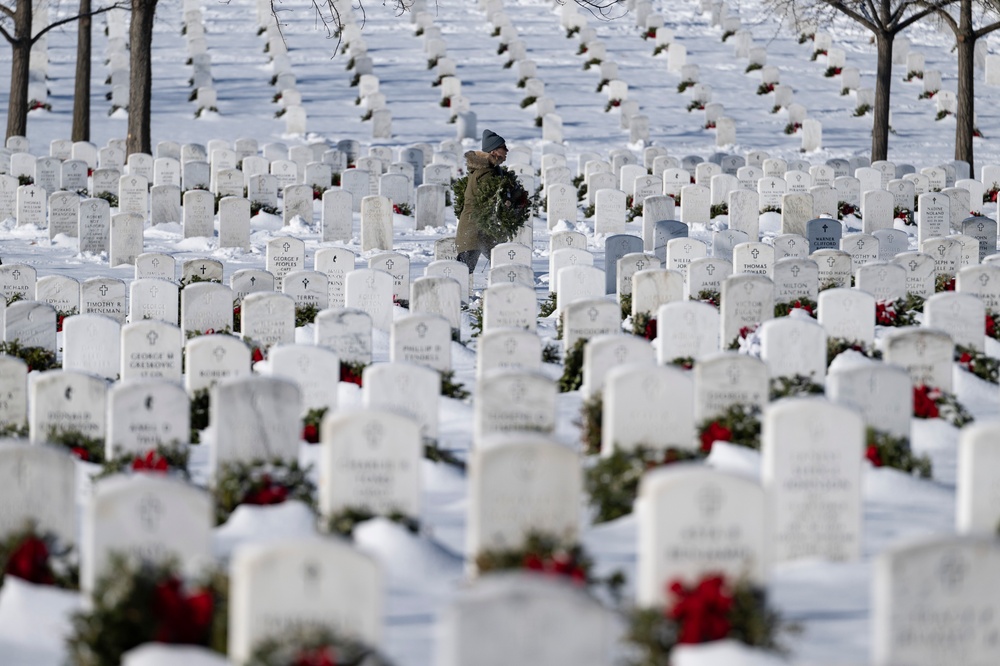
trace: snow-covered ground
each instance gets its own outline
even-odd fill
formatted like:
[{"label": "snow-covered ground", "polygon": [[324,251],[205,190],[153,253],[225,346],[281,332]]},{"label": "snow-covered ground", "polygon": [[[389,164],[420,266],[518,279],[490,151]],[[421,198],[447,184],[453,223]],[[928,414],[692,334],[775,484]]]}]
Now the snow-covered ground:
[{"label": "snow-covered ground", "polygon": [[[284,136],[284,120],[274,118],[272,72],[257,29],[254,0],[202,3],[219,113],[194,119],[179,1],[160,0],[153,44],[153,139],[196,143],[252,137],[260,143],[355,140],[372,145],[370,123],[361,121],[344,55],[334,57],[336,43],[317,30],[309,3],[279,4],[290,56],[308,117],[309,136]],[[768,591],[785,618],[802,626],[801,633],[787,638],[793,663],[821,665],[865,664],[869,659],[871,558],[886,547],[929,535],[953,534],[957,430],[940,421],[913,421],[913,448],[933,458],[935,479],[922,482],[890,469],[865,468],[863,560],[839,564],[810,560],[776,566]],[[785,136],[786,113],[771,114],[772,96],[756,96],[759,74],[749,73],[695,1],[654,3],[701,74],[736,125],[737,144],[725,148],[731,154],[763,149],[774,157],[807,159],[811,164],[868,153],[872,116],[854,118],[855,96],[841,96],[839,79],[824,78],[824,60],[810,61],[811,44],[802,44],[753,0],[741,3],[740,16],[802,105],[823,124],[824,149],[802,156],[799,136]],[[451,468],[426,462],[423,467],[425,532],[417,538],[385,521],[372,521],[357,530],[357,544],[383,561],[388,575],[386,649],[401,666],[426,666],[432,662],[435,618],[460,586],[467,498],[465,478]],[[563,119],[566,149],[572,165],[578,153],[627,147],[628,133],[620,129],[617,115],[603,112],[607,94],[595,92],[600,75],[583,69],[577,43],[559,27],[559,7],[548,2],[523,0],[506,4],[509,15]],[[511,146],[529,146],[540,165],[541,129],[535,127],[533,109],[521,109],[516,70],[504,68],[491,27],[475,3],[440,0],[429,5],[480,125],[503,135]],[[395,16],[392,3],[367,3],[363,33],[393,119],[394,139],[376,142],[396,147],[455,138],[423,49],[408,16]],[[679,80],[627,16],[610,22],[588,17],[650,124],[651,142],[678,156],[715,154],[714,132],[704,129],[704,113],[685,111],[690,98],[675,91]],[[8,582],[0,595],[0,664],[61,664],[60,636],[77,596]],[[934,100],[917,100],[922,85],[902,82],[905,67],[893,71],[894,100],[889,159],[925,168],[951,160],[955,120],[935,121]],[[218,249],[217,239],[185,239],[176,223],[145,229],[145,250],[173,253],[178,259],[209,256],[225,262],[226,280],[238,269],[264,266],[266,241],[287,234],[306,241],[308,266],[320,242],[319,226],[296,222],[284,228],[264,214],[255,218],[251,252]],[[36,266],[39,275],[64,274],[80,279],[101,275],[132,279],[131,267],[108,268],[106,256],[79,255],[74,239],[48,240],[47,230],[0,224],[0,255],[5,263],[24,262]],[[49,34],[51,110],[29,114],[28,135],[35,155],[47,154],[49,140],[70,137],[76,26],[66,26]],[[283,537],[312,529],[300,506],[242,510],[216,532],[216,551],[222,557],[245,540]],[[584,542],[596,557],[599,572],[623,568],[633,581],[636,565],[636,520],[631,516],[584,530]],[[98,145],[127,134],[124,112],[107,117],[103,22],[95,22],[92,141]],[[1000,163],[1000,89],[985,86],[977,70],[978,126],[987,138],[976,140],[977,164]],[[929,24],[916,26],[906,34],[926,57],[926,70],[941,69],[944,89],[956,90],[952,37]],[[395,249],[410,255],[415,278],[433,258],[433,240],[454,233],[454,218],[447,228],[414,232],[412,218],[395,217]],[[875,53],[867,35],[851,25],[827,25],[835,46],[847,51],[847,64],[861,68],[862,86],[874,86]],[[461,453],[469,448],[472,429],[472,406],[443,398],[440,445]],[[1000,415],[999,389],[955,369],[957,397],[980,419]],[[757,453],[720,444],[707,462],[719,468],[754,473],[760,462]],[[559,395],[557,440],[576,446],[579,394]],[[548,246],[545,220],[536,221],[534,265],[540,300],[547,295]],[[455,343],[453,361],[458,380],[474,390],[474,351]],[[356,386],[341,384],[341,403],[346,408],[361,402]],[[375,333],[375,361],[388,360],[388,335]],[[540,336],[555,338],[553,319],[539,321]],[[603,261],[603,243],[595,238],[590,249]],[[196,476],[207,460],[200,450],[195,453]],[[357,216],[351,248],[360,253]],[[694,228],[692,235],[707,239],[711,230]],[[299,339],[311,340],[309,327],[298,331]],[[303,449],[302,458],[315,460],[315,451]],[[774,227],[762,224],[765,236],[775,236]],[[984,214],[995,216],[995,206],[986,204]],[[476,284],[486,282],[482,263]],[[722,652],[715,663],[733,663]],[[7,90],[0,90],[0,105],[6,105]]]}]

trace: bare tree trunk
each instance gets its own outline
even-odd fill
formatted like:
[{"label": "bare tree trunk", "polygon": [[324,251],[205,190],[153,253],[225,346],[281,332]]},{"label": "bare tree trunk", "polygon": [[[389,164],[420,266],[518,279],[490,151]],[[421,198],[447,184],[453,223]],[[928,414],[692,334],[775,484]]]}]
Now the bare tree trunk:
[{"label": "bare tree trunk", "polygon": [[27,135],[28,86],[29,82],[32,16],[32,0],[17,0],[14,22],[14,40],[11,44],[12,53],[11,74],[6,137]]},{"label": "bare tree trunk", "polygon": [[877,64],[875,98],[875,103],[873,111],[873,124],[871,157],[872,161],[884,160],[888,158],[889,113],[890,109],[890,97],[892,77],[892,51],[894,34],[889,32],[880,32],[875,34],[877,47]]},{"label": "bare tree trunk", "polygon": [[90,141],[90,114],[92,35],[91,0],[80,0],[79,9],[80,18],[78,22],[78,39],[75,78],[73,114],[71,137],[73,141]]},{"label": "bare tree trunk", "polygon": [[972,169],[974,156],[973,147],[974,113],[974,61],[975,41],[965,36],[960,36],[957,43],[958,71],[957,106],[956,112],[955,159],[968,162]]},{"label": "bare tree trunk", "polygon": [[128,133],[126,147],[127,154],[140,153],[151,154],[151,94],[152,82],[151,59],[151,44],[153,33],[153,24],[157,0],[131,0],[132,10],[130,32],[130,73],[128,123]]},{"label": "bare tree trunk", "polygon": [[974,66],[976,38],[972,23],[972,3],[968,0],[961,2],[958,29],[956,36],[958,72],[955,147],[954,159],[969,162],[971,175],[975,174],[973,162],[974,158],[973,134],[975,122],[974,115],[974,85],[975,77]]}]

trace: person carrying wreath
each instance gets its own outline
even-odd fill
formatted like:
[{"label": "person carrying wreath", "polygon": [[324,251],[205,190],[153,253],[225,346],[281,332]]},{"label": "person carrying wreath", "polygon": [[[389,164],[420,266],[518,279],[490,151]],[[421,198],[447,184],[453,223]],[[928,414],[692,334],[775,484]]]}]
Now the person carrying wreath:
[{"label": "person carrying wreath", "polygon": [[530,199],[513,172],[501,166],[507,155],[507,147],[503,138],[487,128],[482,135],[482,150],[465,152],[467,164],[467,177],[456,182],[454,188],[456,211],[460,211],[456,239],[457,259],[467,265],[471,274],[475,269],[481,253],[489,258],[491,250],[498,244],[509,241],[516,236],[518,230],[527,220],[530,214]]}]

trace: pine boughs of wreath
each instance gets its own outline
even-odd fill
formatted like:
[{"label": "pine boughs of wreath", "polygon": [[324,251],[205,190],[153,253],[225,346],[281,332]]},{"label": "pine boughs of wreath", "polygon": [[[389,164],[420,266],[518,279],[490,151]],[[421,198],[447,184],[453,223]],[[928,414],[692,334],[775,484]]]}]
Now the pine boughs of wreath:
[{"label": "pine boughs of wreath", "polygon": [[701,451],[706,454],[710,453],[714,442],[718,440],[757,450],[760,450],[761,418],[761,409],[755,405],[735,404],[727,408],[717,416],[704,420],[698,424],[697,429]]},{"label": "pine boughs of wreath", "polygon": [[632,334],[650,341],[654,340],[657,336],[657,320],[650,312],[641,312],[636,314],[632,318]]},{"label": "pine boughs of wreath", "polygon": [[555,292],[551,292],[546,300],[541,303],[539,309],[539,318],[546,318],[553,314],[557,308],[557,295]]},{"label": "pine boughs of wreath", "polygon": [[302,440],[310,444],[314,444],[319,443],[320,437],[320,429],[322,421],[328,410],[327,406],[322,408],[316,408],[308,410],[306,414],[302,419],[303,423]]},{"label": "pine boughs of wreath", "polygon": [[497,173],[484,173],[477,182],[476,197],[473,203],[472,218],[481,237],[491,246],[510,241],[530,218],[530,203],[529,198],[513,171],[499,166]]},{"label": "pine boughs of wreath", "polygon": [[543,363],[562,363],[561,351],[558,345],[554,343],[548,342],[543,346],[542,353],[542,359]]},{"label": "pine boughs of wreath", "polygon": [[189,466],[190,451],[188,446],[175,441],[167,444],[158,444],[153,448],[141,454],[116,452],[114,457],[104,462],[102,469],[96,478],[101,478],[115,474],[130,472],[146,472],[167,474],[173,472],[177,474],[186,480],[190,479]]},{"label": "pine boughs of wreath", "polygon": [[213,493],[215,499],[217,524],[223,524],[239,504],[268,505],[278,504],[291,500],[301,501],[314,510],[316,506],[316,487],[309,477],[309,469],[299,465],[298,461],[275,458],[270,460],[256,459],[248,462],[236,461],[220,464]]},{"label": "pine boughs of wreath", "polygon": [[0,354],[19,358],[27,364],[29,372],[33,370],[42,371],[61,368],[61,364],[57,361],[55,352],[41,347],[23,347],[17,339],[9,342],[0,342]]},{"label": "pine boughs of wreath", "polygon": [[452,370],[440,372],[441,378],[441,383],[440,396],[447,397],[459,400],[466,400],[472,395],[465,387],[465,385],[455,380],[455,372]]},{"label": "pine boughs of wreath", "polygon": [[232,335],[232,329],[226,327],[218,330],[210,328],[203,330],[185,330],[185,339],[189,340],[198,337],[209,335]]},{"label": "pine boughs of wreath", "polygon": [[[911,313],[916,312],[923,312],[925,299],[918,295],[912,293],[908,293],[901,301],[902,312],[903,311]],[[896,303],[901,303],[898,299]]]},{"label": "pine boughs of wreath", "polygon": [[938,293],[948,291],[954,291],[956,280],[954,275],[950,274],[938,274],[935,280],[935,292]]},{"label": "pine boughs of wreath", "polygon": [[814,300],[807,298],[799,298],[792,302],[775,304],[774,313],[775,318],[786,316],[794,309],[800,309],[809,314],[811,317],[816,318],[817,308],[817,304]]},{"label": "pine boughs of wreath", "polygon": [[57,310],[57,332],[62,332],[65,318],[79,314],[77,307],[73,307],[68,310]]},{"label": "pine boughs of wreath", "polygon": [[314,323],[316,317],[319,311],[318,305],[310,304],[297,304],[295,308],[295,327],[297,328]]},{"label": "pine boughs of wreath", "polygon": [[471,332],[471,337],[476,338],[482,333],[484,324],[482,300],[479,300],[469,305],[468,312],[471,318],[470,326]]},{"label": "pine boughs of wreath", "polygon": [[820,394],[824,394],[824,387],[812,381],[812,378],[802,375],[796,375],[791,377],[785,376],[771,378],[770,383],[770,400],[774,401],[782,398],[789,397]]},{"label": "pine boughs of wreath", "polygon": [[34,522],[29,520],[21,527],[0,540],[0,588],[3,584],[4,576],[13,576],[37,585],[49,585],[64,589],[75,590],[79,588],[79,574],[77,558],[71,546],[63,546],[54,534],[40,532]]},{"label": "pine boughs of wreath", "polygon": [[728,350],[733,350],[738,351],[745,347],[743,346],[748,344],[747,339],[754,335],[760,326],[760,323],[745,326],[740,328],[736,337],[731,340],[727,347]]},{"label": "pine boughs of wreath", "polygon": [[670,365],[674,365],[679,367],[684,370],[692,370],[695,364],[695,359],[692,357],[676,357],[668,362]]},{"label": "pine boughs of wreath", "polygon": [[639,446],[629,450],[615,448],[610,455],[600,457],[593,466],[586,470],[584,481],[590,504],[595,513],[594,523],[606,522],[631,513],[637,496],[640,479],[645,472],[660,466],[682,461],[703,459],[705,454],[699,451],[693,451],[671,447],[665,450]]},{"label": "pine boughs of wreath", "polygon": [[579,338],[567,352],[564,364],[564,370],[562,375],[559,380],[559,390],[563,393],[574,391],[579,389],[582,384],[582,376],[584,349],[589,339],[587,338]]},{"label": "pine boughs of wreath", "polygon": [[945,392],[937,388],[919,385],[913,388],[913,416],[920,419],[941,418],[955,427],[960,429],[973,422],[974,418],[958,400],[954,394]]},{"label": "pine boughs of wreath", "polygon": [[52,427],[48,431],[46,441],[51,444],[64,447],[81,460],[92,463],[103,464],[105,457],[105,443],[103,438],[90,437],[78,430]]},{"label": "pine boughs of wreath", "polygon": [[340,381],[355,384],[360,387],[363,385],[363,372],[367,364],[360,362],[350,362],[342,360],[340,363]]},{"label": "pine boughs of wreath", "polygon": [[463,211],[465,195],[468,181],[468,177],[467,175],[452,181],[452,191],[454,206],[454,210],[458,215]]},{"label": "pine boughs of wreath", "polygon": [[981,379],[994,384],[1000,383],[1000,359],[993,358],[966,346],[956,345],[954,352],[954,359],[962,369],[973,374]]},{"label": "pine boughs of wreath", "polygon": [[392,666],[392,662],[371,647],[355,639],[343,636],[325,627],[306,626],[260,642],[255,648],[245,666]]},{"label": "pine boughs of wreath", "polygon": [[892,327],[903,327],[917,325],[915,314],[906,310],[906,300],[901,298],[891,301],[880,300],[876,302],[875,323],[878,325]]},{"label": "pine boughs of wreath", "polygon": [[523,546],[519,548],[488,550],[482,551],[475,557],[476,565],[480,574],[493,571],[526,569],[565,576],[578,583],[585,584],[589,582],[593,561],[580,544],[569,542],[550,534],[532,532],[526,538]]},{"label": "pine boughs of wreath", "polygon": [[866,430],[866,452],[865,457],[876,467],[891,467],[927,479],[932,478],[932,463],[927,455],[918,456],[913,453],[908,439],[904,437],[894,437],[888,433],[868,426]]},{"label": "pine boughs of wreath", "polygon": [[211,391],[208,387],[196,390],[191,396],[190,401],[190,443],[195,444],[200,443],[200,432],[209,426],[210,401]]},{"label": "pine boughs of wreath", "polygon": [[599,393],[582,400],[580,416],[581,440],[585,454],[592,455],[600,453],[602,444],[603,412],[603,395]]},{"label": "pine boughs of wreath", "polygon": [[23,439],[28,437],[30,433],[29,425],[25,422],[20,423],[8,423],[0,426],[0,438],[16,438]]},{"label": "pine boughs of wreath", "polygon": [[[376,513],[365,507],[354,506],[345,508],[324,518],[327,532],[341,535],[349,538],[353,537],[354,528],[361,523],[380,516],[381,514]],[[410,532],[414,534],[419,533],[420,527],[419,519],[407,515],[398,511],[393,511],[383,516],[391,521],[403,526]]]},{"label": "pine boughs of wreath", "polygon": [[720,292],[713,290],[701,290],[698,294],[695,300],[701,301],[714,306],[719,307],[721,302],[721,297]]},{"label": "pine boughs of wreath", "polygon": [[117,666],[126,651],[148,642],[201,645],[224,654],[226,650],[228,581],[222,574],[215,572],[192,584],[182,579],[179,564],[174,560],[156,563],[146,561],[138,563],[116,552],[112,555],[107,574],[99,580],[91,596],[91,604],[72,616],[72,633],[68,639],[70,662],[76,666]]},{"label": "pine boughs of wreath", "polygon": [[436,441],[425,439],[424,448],[424,458],[435,463],[439,462],[450,465],[464,471],[466,468],[466,463],[449,451],[440,448]]},{"label": "pine boughs of wreath", "polygon": [[620,314],[620,319],[624,320],[631,316],[632,308],[632,294],[619,294]]},{"label": "pine boughs of wreath", "polygon": [[882,352],[869,345],[853,340],[836,337],[829,337],[827,341],[827,363],[828,367],[838,355],[846,351],[851,350],[858,352],[872,359],[882,359]]},{"label": "pine boughs of wreath", "polygon": [[782,631],[796,631],[794,626],[783,627],[780,615],[768,605],[765,591],[743,580],[731,584],[722,576],[706,575],[695,585],[689,587],[676,580],[667,585],[673,602],[666,608],[636,609],[630,614],[625,639],[633,649],[626,661],[622,662],[626,666],[669,666],[672,649],[679,644],[693,644],[728,638],[753,646],[780,653],[785,651],[778,642],[778,634]]}]

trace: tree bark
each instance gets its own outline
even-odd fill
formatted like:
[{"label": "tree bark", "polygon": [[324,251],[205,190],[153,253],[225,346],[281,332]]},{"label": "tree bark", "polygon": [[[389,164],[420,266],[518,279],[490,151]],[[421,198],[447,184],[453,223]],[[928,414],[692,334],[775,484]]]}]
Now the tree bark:
[{"label": "tree bark", "polygon": [[153,33],[153,24],[157,0],[131,0],[132,10],[130,32],[130,74],[128,120],[128,132],[126,146],[126,154],[141,153],[151,154],[151,95],[152,81],[151,58],[151,44]]},{"label": "tree bark", "polygon": [[30,65],[31,32],[33,13],[31,0],[17,0],[14,21],[14,40],[11,44],[12,53],[11,74],[6,137],[17,136],[26,136],[28,92]]},{"label": "tree bark", "polygon": [[[974,61],[975,41],[969,38],[961,39],[957,42],[958,74],[957,105],[956,111],[955,159],[968,162],[972,170],[974,156],[973,147],[974,113]],[[970,174],[974,173],[973,169]]]},{"label": "tree bark", "polygon": [[892,78],[892,50],[895,33],[884,31],[875,33],[877,48],[877,63],[875,97],[875,102],[873,112],[873,123],[871,157],[872,161],[888,160],[888,148],[890,97]]},{"label": "tree bark", "polygon": [[74,142],[90,140],[90,112],[92,35],[91,0],[80,0],[79,11],[77,55],[75,78],[73,115],[71,137]]},{"label": "tree bark", "polygon": [[954,159],[968,162],[970,166],[970,177],[974,175],[974,159],[973,134],[975,122],[974,115],[974,88],[975,74],[974,67],[976,38],[973,30],[971,1],[964,0],[960,6],[959,28],[956,34],[956,44],[958,72],[955,146]]}]

